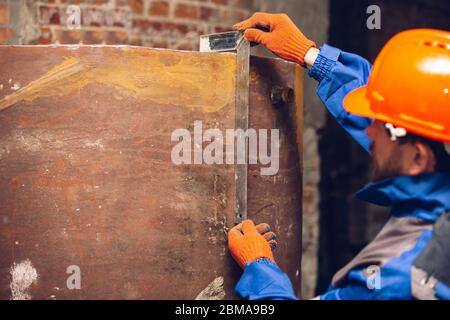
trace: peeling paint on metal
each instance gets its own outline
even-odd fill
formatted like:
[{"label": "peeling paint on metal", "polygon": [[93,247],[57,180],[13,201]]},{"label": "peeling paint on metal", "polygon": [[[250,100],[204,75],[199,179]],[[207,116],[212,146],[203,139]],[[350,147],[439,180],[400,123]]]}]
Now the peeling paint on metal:
[{"label": "peeling paint on metal", "polygon": [[29,259],[27,259],[17,264],[15,262],[9,271],[12,277],[12,280],[10,284],[11,294],[11,300],[29,300],[32,298],[28,291],[30,286],[38,280],[38,274],[36,270]]},{"label": "peeling paint on metal", "polygon": [[215,278],[206,288],[201,291],[195,299],[196,300],[223,300],[226,295],[226,294],[223,287],[224,282],[224,278],[222,276]]},{"label": "peeling paint on metal", "polygon": [[86,148],[91,148],[104,150],[104,146],[101,139],[99,139],[95,141],[86,141],[84,145],[85,145]]}]

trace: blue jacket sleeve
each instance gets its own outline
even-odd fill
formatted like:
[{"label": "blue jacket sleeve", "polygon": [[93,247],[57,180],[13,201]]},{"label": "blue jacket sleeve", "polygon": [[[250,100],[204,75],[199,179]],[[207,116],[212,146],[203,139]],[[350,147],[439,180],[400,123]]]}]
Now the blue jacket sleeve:
[{"label": "blue jacket sleeve", "polygon": [[438,299],[445,300],[450,300],[450,287],[445,284],[445,283],[438,281],[435,291],[435,295]]},{"label": "blue jacket sleeve", "polygon": [[327,292],[326,292],[320,296],[320,300],[364,300],[383,299],[383,296],[379,292],[380,290],[375,289],[371,290],[368,288],[367,281],[363,269],[354,269],[349,273],[348,278],[349,278],[348,282],[345,286],[337,288],[333,288],[331,285]]},{"label": "blue jacket sleeve", "polygon": [[371,68],[371,64],[366,60],[359,56],[354,54],[344,52],[328,45],[324,45],[321,50],[314,64],[309,72],[310,76],[319,82],[317,90],[317,94],[325,105],[328,110],[352,137],[368,152],[371,141],[365,133],[366,128],[372,123],[372,119],[350,114],[343,108],[343,101],[346,95],[352,90],[367,84]]},{"label": "blue jacket sleeve", "polygon": [[267,259],[260,259],[247,264],[241,277],[235,288],[237,294],[243,299],[256,300],[296,300],[296,296],[292,287],[292,285],[287,275],[281,271],[275,263]]}]

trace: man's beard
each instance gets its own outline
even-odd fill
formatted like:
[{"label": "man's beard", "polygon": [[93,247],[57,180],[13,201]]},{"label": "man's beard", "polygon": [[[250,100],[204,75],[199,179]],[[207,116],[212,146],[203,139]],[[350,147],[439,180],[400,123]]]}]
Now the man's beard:
[{"label": "man's beard", "polygon": [[394,152],[391,156],[386,163],[381,166],[376,162],[375,157],[372,157],[371,170],[372,181],[378,181],[402,175],[401,159],[400,152]]}]

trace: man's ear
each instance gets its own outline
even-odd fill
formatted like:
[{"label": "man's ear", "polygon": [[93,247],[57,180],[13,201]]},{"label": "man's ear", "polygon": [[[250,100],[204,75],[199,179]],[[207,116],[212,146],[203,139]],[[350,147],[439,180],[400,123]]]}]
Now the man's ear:
[{"label": "man's ear", "polygon": [[409,153],[410,155],[409,167],[407,170],[409,175],[417,175],[429,172],[433,172],[435,167],[435,158],[433,152],[430,147],[426,144],[422,142],[415,142],[411,144],[411,148]]}]

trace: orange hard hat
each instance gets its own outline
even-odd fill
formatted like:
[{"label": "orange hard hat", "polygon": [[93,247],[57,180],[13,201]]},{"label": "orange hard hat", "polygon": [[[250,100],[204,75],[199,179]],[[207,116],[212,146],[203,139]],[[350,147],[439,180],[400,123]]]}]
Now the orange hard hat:
[{"label": "orange hard hat", "polygon": [[450,32],[428,29],[415,29],[402,32],[394,36],[384,47],[376,59],[367,85],[352,91],[345,98],[343,103],[346,110],[351,113],[383,121],[405,129],[411,132],[431,139],[449,143],[450,139]]}]

